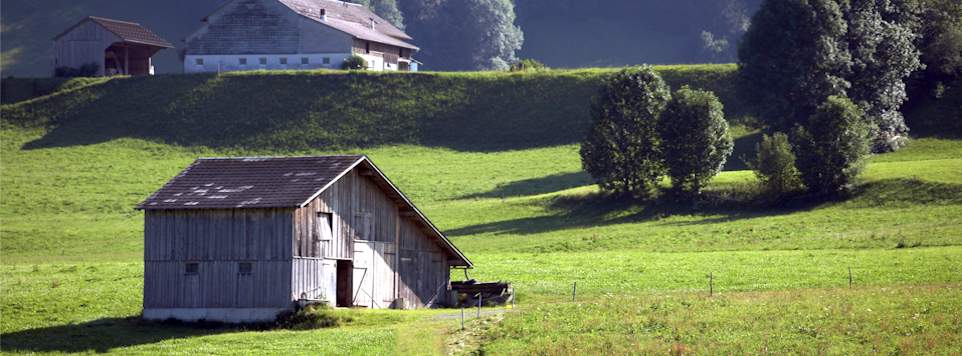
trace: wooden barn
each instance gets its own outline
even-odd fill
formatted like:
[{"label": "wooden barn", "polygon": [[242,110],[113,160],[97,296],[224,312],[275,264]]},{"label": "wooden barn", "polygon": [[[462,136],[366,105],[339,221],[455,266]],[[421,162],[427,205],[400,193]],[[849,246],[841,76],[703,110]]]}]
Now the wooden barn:
[{"label": "wooden barn", "polygon": [[96,65],[98,76],[121,75],[152,75],[154,72],[151,58],[162,49],[173,48],[172,44],[160,37],[150,30],[137,23],[97,17],[87,17],[54,38],[54,53],[53,64],[54,68],[69,68],[78,69],[86,65]]},{"label": "wooden barn", "polygon": [[322,300],[339,307],[402,308],[405,309],[442,305],[448,296],[450,268],[472,268],[471,263],[366,156],[347,155],[343,156],[296,157],[200,158],[137,207],[145,212],[144,318],[151,319],[211,320],[237,322],[273,320],[278,312],[291,309],[300,300]]}]

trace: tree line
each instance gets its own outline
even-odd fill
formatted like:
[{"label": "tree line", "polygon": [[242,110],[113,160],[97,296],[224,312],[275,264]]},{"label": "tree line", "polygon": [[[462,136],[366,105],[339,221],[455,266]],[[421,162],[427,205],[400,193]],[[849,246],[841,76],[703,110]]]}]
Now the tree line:
[{"label": "tree line", "polygon": [[515,23],[516,18],[513,0],[474,0],[470,1],[448,0],[349,0],[367,6],[377,14],[407,32],[425,46],[418,54],[418,59],[427,63],[428,68],[435,70],[505,70],[518,61],[516,54],[522,47],[524,37],[520,28]]},{"label": "tree line", "polygon": [[[881,153],[897,150],[907,141],[909,129],[899,109],[909,97],[908,89],[936,94],[962,73],[962,4],[956,0],[764,0],[738,48],[739,92],[745,94],[766,133],[750,164],[768,191],[778,195],[803,189],[816,196],[841,195],[852,186],[870,152]],[[623,70],[606,83],[591,106],[595,124],[581,146],[582,165],[604,191],[646,199],[656,196],[662,176],[670,177],[672,190],[684,197],[696,197],[711,178],[718,173],[733,149],[719,100],[711,93],[683,88],[673,93],[649,66]]]}]

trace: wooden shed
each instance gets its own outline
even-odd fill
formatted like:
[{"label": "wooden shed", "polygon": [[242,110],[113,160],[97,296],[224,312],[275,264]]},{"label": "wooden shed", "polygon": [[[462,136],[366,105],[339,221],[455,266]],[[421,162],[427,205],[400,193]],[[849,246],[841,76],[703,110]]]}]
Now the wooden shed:
[{"label": "wooden shed", "polygon": [[152,75],[154,71],[151,58],[159,51],[168,48],[173,48],[172,44],[145,27],[137,23],[90,16],[80,21],[54,38],[54,53],[53,64],[54,68],[80,68],[86,65],[95,64],[98,69],[96,75],[100,76],[111,75]]},{"label": "wooden shed", "polygon": [[432,307],[442,304],[448,295],[450,268],[472,268],[471,263],[366,156],[347,155],[343,156],[217,158],[200,158],[137,207],[145,212],[144,318],[150,319],[213,320],[235,322],[272,320],[280,311],[291,309],[298,300],[322,300],[339,307],[406,308]]}]

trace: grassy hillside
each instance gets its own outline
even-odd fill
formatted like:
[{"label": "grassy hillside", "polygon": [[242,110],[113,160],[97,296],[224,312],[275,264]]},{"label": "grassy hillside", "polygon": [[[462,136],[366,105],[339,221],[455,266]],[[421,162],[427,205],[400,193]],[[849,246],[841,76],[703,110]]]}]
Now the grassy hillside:
[{"label": "grassy hillside", "polygon": [[[29,143],[27,149],[96,143],[122,137],[144,138],[187,146],[237,147],[247,149],[301,150],[310,148],[363,147],[391,144],[415,144],[483,151],[537,147],[574,143],[580,140],[590,119],[588,115],[589,102],[603,78],[614,70],[579,70],[538,73],[420,73],[267,72],[235,73],[223,75],[188,75],[117,79],[20,103],[3,109],[4,123],[30,128],[43,127],[54,128],[41,139]],[[735,67],[731,65],[660,67],[660,71],[673,86],[687,85],[714,90],[729,106],[730,117],[741,116],[731,84]],[[546,133],[545,127],[555,128]]]},{"label": "grassy hillside", "polygon": [[[693,353],[800,352],[950,352],[962,345],[957,293],[962,283],[962,142],[947,135],[917,138],[897,153],[872,157],[855,193],[839,201],[770,203],[752,196],[754,176],[734,165],[714,179],[708,190],[709,201],[694,206],[665,200],[647,203],[611,200],[600,195],[580,168],[577,143],[588,120],[586,101],[607,69],[524,74],[480,73],[397,75],[314,73],[269,73],[118,79],[72,89],[2,107],[0,123],[0,313],[0,347],[5,352],[145,352],[438,353],[445,344],[464,344],[460,338],[476,335],[470,344],[495,354],[688,350]],[[142,214],[131,208],[198,156],[366,152],[476,264],[471,278],[513,280],[520,299],[517,311],[471,326],[473,334],[454,333],[457,322],[442,311],[348,311],[357,321],[343,328],[313,331],[265,331],[137,323],[142,287]],[[720,90],[733,117],[741,110],[726,92],[731,66],[659,67],[675,85],[684,82]],[[759,134],[740,126],[735,130],[743,152]],[[706,297],[707,273],[712,273],[715,296]],[[578,302],[570,303],[573,282],[578,282]],[[848,289],[848,269],[852,271],[854,288]]]}]

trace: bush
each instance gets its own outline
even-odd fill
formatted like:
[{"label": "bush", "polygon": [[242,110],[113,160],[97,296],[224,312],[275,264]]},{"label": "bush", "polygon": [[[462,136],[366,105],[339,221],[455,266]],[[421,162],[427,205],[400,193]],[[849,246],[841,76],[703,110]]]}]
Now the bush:
[{"label": "bush", "polygon": [[367,69],[368,65],[367,61],[362,57],[357,55],[353,55],[345,59],[345,60],[342,64],[342,69],[347,70],[363,70]]},{"label": "bush", "polygon": [[777,132],[772,135],[764,135],[761,142],[756,145],[756,156],[754,160],[749,162],[749,166],[755,173],[764,188],[770,193],[780,195],[800,188],[801,184],[795,164],[796,157],[792,151],[792,147],[788,140],[788,136],[781,132]]},{"label": "bush", "polygon": [[62,66],[55,69],[54,77],[58,77],[70,78],[73,77],[92,77],[97,76],[100,66],[96,63],[89,63],[85,64],[78,68]]},{"label": "bush", "polygon": [[316,303],[307,305],[294,311],[289,311],[281,313],[276,320],[277,327],[298,330],[316,329],[321,328],[338,327],[345,323],[352,321],[349,317],[338,316],[333,308],[324,303]]},{"label": "bush", "polygon": [[668,87],[651,66],[644,66],[637,69],[624,69],[612,77],[608,78],[593,103],[591,112],[594,123],[580,149],[583,167],[593,178],[603,191],[643,198],[651,198],[659,179],[664,173],[657,131],[657,121],[671,96]]},{"label": "bush", "polygon": [[833,195],[848,189],[864,166],[864,159],[869,154],[870,140],[870,128],[863,118],[863,113],[852,101],[844,97],[831,96],[817,110],[804,127],[800,126],[795,129],[795,150],[797,166],[804,184],[811,193]]},{"label": "bush", "polygon": [[699,194],[701,190],[721,169],[733,149],[733,141],[728,131],[728,124],[724,119],[723,105],[711,91],[692,90],[685,87],[675,92],[658,122],[658,129],[664,161],[674,189],[685,194]]},{"label": "bush", "polygon": [[541,71],[549,69],[546,65],[534,59],[522,59],[510,65],[510,71],[514,72]]}]

